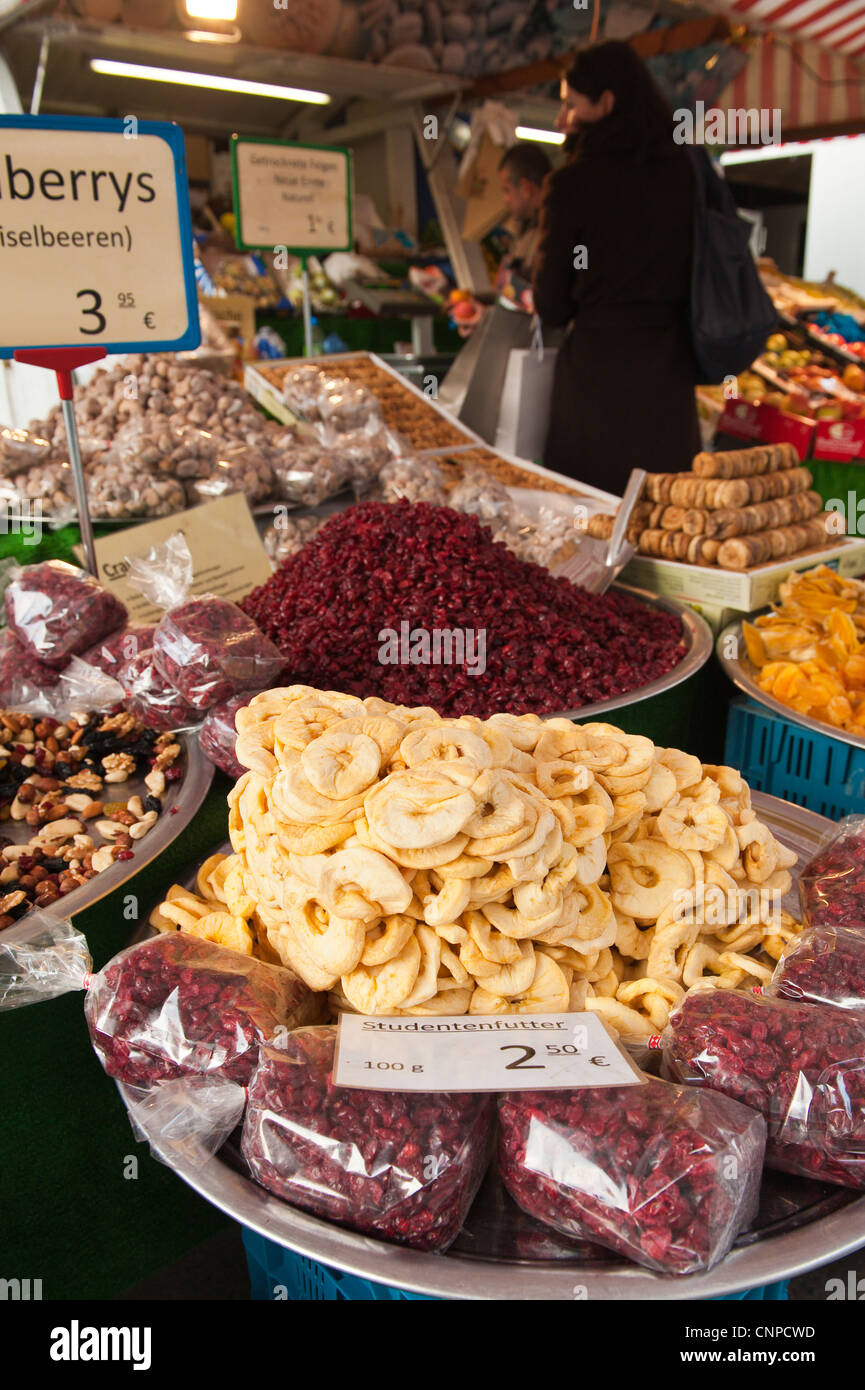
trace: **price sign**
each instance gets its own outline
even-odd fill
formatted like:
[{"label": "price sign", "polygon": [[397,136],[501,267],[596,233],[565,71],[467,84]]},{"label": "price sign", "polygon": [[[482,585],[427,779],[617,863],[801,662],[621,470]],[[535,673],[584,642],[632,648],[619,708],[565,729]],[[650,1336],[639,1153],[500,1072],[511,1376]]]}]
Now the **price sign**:
[{"label": "price sign", "polygon": [[549,1015],[444,1016],[429,1018],[379,1018],[344,1014],[340,1017],[334,1075],[336,1085],[377,1090],[426,1092],[540,1090],[640,1084],[645,1079],[626,1054],[615,1044],[596,1013],[587,1012]]},{"label": "price sign", "polygon": [[304,255],[352,249],[351,204],[351,155],[347,149],[234,136],[231,147],[237,245],[247,249],[271,249],[281,245]]},{"label": "price sign", "polygon": [[0,357],[10,357],[15,349],[96,346],[111,352],[176,350],[196,347],[200,340],[183,138],[180,128],[170,122],[22,116],[0,118],[0,282],[3,310],[0,320]]}]

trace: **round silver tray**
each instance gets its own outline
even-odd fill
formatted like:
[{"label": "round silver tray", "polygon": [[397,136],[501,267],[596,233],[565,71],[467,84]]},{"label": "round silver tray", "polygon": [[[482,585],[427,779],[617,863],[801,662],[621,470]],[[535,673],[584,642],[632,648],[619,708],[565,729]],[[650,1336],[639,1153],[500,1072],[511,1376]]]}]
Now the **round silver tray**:
[{"label": "round silver tray", "polygon": [[[447,1299],[541,1300],[558,1299],[701,1299],[721,1296],[794,1276],[840,1257],[865,1243],[865,1200],[849,1190],[765,1170],[758,1217],[727,1257],[711,1272],[679,1278],[656,1276],[591,1244],[565,1239],[521,1213],[505,1192],[493,1165],[455,1244],[443,1255],[418,1253],[351,1232],[299,1211],[260,1187],[246,1175],[235,1134],[203,1168],[162,1156],[184,1181],[226,1215],[292,1251],[357,1276],[424,1295]],[[755,791],[752,804],[779,839],[799,853],[802,862],[809,858],[833,824],[821,816]],[[135,939],[150,933],[145,919]]]},{"label": "round silver tray", "polygon": [[562,717],[581,721],[601,717],[612,711],[637,704],[673,689],[697,673],[705,665],[712,653],[713,641],[711,630],[705,620],[686,604],[675,599],[657,596],[645,590],[617,582],[612,588],[636,598],[649,607],[677,615],[681,619],[686,643],[686,651],[680,662],[669,672],[646,685],[606,700],[563,711],[556,715],[546,715],[545,718]]},{"label": "round silver tray", "polygon": [[[779,716],[817,733],[865,751],[865,737],[838,728],[825,721],[818,720],[794,710],[759,687],[756,677],[756,669],[748,658],[741,620],[735,620],[722,631],[717,640],[715,647],[717,658],[728,677],[744,694]],[[743,653],[738,656],[730,656],[724,648]],[[759,611],[766,612],[771,611],[767,608]]]},{"label": "round silver tray", "polygon": [[[72,917],[97,902],[129,880],[163,851],[191,822],[208,792],[215,770],[201,749],[197,729],[180,732],[176,737],[182,746],[183,779],[178,783],[169,783],[161,798],[163,810],[151,831],[136,843],[133,860],[115,861],[109,868],[45,909],[46,913],[53,916]],[[135,777],[117,787],[125,799],[135,795],[145,796],[149,793],[142,777]],[[8,940],[27,935],[30,916],[29,912],[2,933],[2,940]],[[7,830],[20,823],[6,822]],[[30,827],[25,827],[28,837],[32,832]]]}]

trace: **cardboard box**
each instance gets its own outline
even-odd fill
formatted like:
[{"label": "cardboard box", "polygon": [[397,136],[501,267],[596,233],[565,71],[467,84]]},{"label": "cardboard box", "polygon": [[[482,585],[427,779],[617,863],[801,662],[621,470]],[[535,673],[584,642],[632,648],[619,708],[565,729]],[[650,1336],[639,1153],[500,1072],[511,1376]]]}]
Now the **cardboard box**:
[{"label": "cardboard box", "polygon": [[718,432],[740,438],[750,445],[757,443],[791,443],[798,452],[800,460],[806,459],[809,453],[814,429],[814,422],[806,417],[788,414],[765,404],[756,405],[746,401],[737,399],[729,401],[718,423]]},{"label": "cardboard box", "polygon": [[781,583],[789,574],[825,564],[832,566],[841,576],[854,577],[865,574],[865,539],[846,538],[833,545],[807,551],[794,556],[743,571],[728,571],[714,566],[702,567],[679,562],[656,559],[640,555],[631,561],[622,573],[622,581],[664,596],[744,613],[761,608],[777,600]]},{"label": "cardboard box", "polygon": [[817,422],[813,449],[813,457],[838,462],[848,462],[865,459],[865,420],[855,420],[837,421],[824,419]]}]

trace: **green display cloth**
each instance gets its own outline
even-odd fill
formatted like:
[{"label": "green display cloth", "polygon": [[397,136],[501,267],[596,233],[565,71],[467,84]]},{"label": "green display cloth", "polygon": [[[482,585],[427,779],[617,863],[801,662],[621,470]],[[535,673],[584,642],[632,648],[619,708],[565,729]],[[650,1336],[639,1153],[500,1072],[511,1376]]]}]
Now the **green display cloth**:
[{"label": "green display cloth", "polygon": [[[840,500],[845,509],[848,533],[852,535],[865,535],[865,462],[844,463],[818,459],[807,459],[806,465],[813,475],[813,487],[821,496],[824,506],[831,502]],[[854,494],[854,506],[850,505],[850,493]]]},{"label": "green display cloth", "polygon": [[[386,317],[353,317],[337,314],[322,314],[317,318],[323,335],[337,334],[351,351],[369,351],[381,354],[393,354],[397,342],[411,342],[412,322],[410,318]],[[304,330],[302,317],[281,311],[260,309],[256,311],[256,328],[271,326],[285,343],[288,357],[302,356],[304,351]],[[465,344],[448,318],[437,314],[433,320],[433,339],[436,352],[458,352]]]},{"label": "green display cloth", "polygon": [[[135,1141],[120,1096],[93,1053],[83,1016],[83,993],[77,993],[0,1015],[0,1095],[3,1099],[0,1158],[5,1198],[0,1246],[4,1277],[41,1279],[43,1299],[108,1298],[131,1287],[225,1227],[229,1221]],[[227,779],[217,772],[211,791],[191,825],[153,862],[120,889],[75,918],[75,926],[85,933],[97,969],[130,940],[137,918],[124,918],[124,901],[134,893],[142,913],[147,915],[165,888],[227,838]],[[137,1159],[137,1176],[125,1176],[130,1170],[129,1158]]]},{"label": "green display cloth", "polygon": [[[57,559],[77,565],[81,563],[73,548],[81,543],[80,529],[75,523],[51,531],[46,525],[37,544],[29,543],[24,536],[10,533],[0,535],[0,560],[13,559],[24,564],[30,564]],[[96,523],[93,528],[95,539],[117,532],[118,526],[100,526]]]}]

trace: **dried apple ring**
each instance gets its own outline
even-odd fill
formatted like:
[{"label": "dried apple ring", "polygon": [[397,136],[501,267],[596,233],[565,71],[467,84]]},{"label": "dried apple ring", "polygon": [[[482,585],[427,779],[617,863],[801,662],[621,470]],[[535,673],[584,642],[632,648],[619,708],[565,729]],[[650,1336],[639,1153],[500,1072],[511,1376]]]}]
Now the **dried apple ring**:
[{"label": "dried apple ring", "polygon": [[215,911],[202,916],[184,929],[190,934],[250,957],[253,953],[253,940],[251,931],[246,920],[226,912]]},{"label": "dried apple ring", "polygon": [[342,801],[367,789],[377,779],[381,764],[381,751],[378,744],[366,734],[347,731],[341,725],[310,742],[303,750],[300,757],[301,766],[308,781],[318,794],[336,801]]},{"label": "dried apple ring", "polygon": [[609,1025],[620,1038],[641,1042],[645,1042],[657,1032],[656,1028],[648,1018],[614,998],[601,996],[587,991],[584,1006],[585,1010],[597,1013],[605,1023]]},{"label": "dried apple ring", "polygon": [[392,773],[365,795],[364,807],[370,830],[379,839],[400,849],[422,849],[440,845],[458,835],[475,811],[477,802],[472,793],[460,787],[437,769],[423,770],[413,769],[401,772]]},{"label": "dried apple ring", "polygon": [[730,822],[725,812],[714,802],[682,798],[662,809],[657,816],[657,832],[670,845],[678,849],[705,852],[710,852],[723,844]]},{"label": "dried apple ring", "polygon": [[414,919],[404,914],[393,914],[386,917],[371,929],[367,931],[365,943],[360,963],[365,966],[369,966],[382,964],[398,955],[414,932],[416,924]]},{"label": "dried apple ring", "polygon": [[611,894],[614,906],[638,921],[657,921],[677,893],[691,889],[694,878],[692,865],[683,853],[669,846],[663,840],[647,839],[632,843],[619,843],[612,845],[608,853],[608,865],[611,881]]},{"label": "dried apple ring", "polygon": [[390,1013],[397,1008],[410,996],[420,973],[422,958],[421,946],[413,933],[401,952],[395,957],[379,965],[359,967],[341,976],[341,986],[350,1004],[360,1013],[378,1015]]}]

